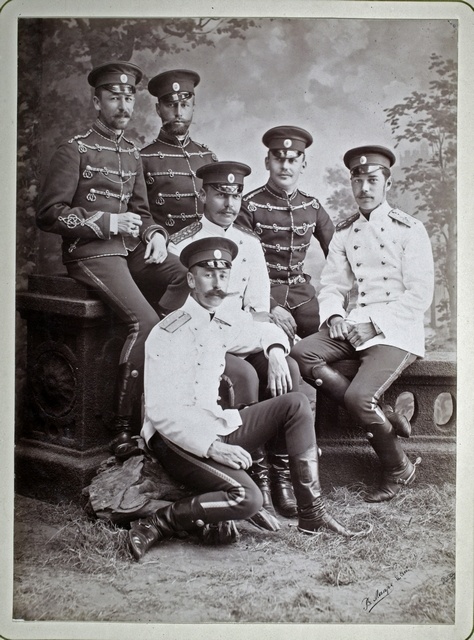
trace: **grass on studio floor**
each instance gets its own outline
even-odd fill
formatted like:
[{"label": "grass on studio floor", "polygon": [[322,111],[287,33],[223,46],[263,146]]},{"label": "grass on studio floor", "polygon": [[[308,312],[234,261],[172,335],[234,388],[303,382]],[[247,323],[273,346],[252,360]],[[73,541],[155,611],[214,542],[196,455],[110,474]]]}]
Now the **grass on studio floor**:
[{"label": "grass on studio floor", "polygon": [[[257,530],[248,523],[237,523],[241,536],[236,544],[218,548],[201,547],[194,536],[166,542],[161,552],[157,546],[141,564],[134,563],[128,547],[128,531],[105,522],[90,519],[75,505],[52,505],[19,496],[16,500],[14,608],[16,617],[26,619],[129,620],[131,610],[143,622],[255,622],[452,623],[454,619],[455,516],[455,486],[448,484],[441,487],[426,485],[403,491],[389,503],[367,505],[361,498],[361,486],[336,488],[326,496],[327,508],[347,526],[354,529],[367,522],[373,526],[373,533],[366,538],[349,541],[330,532],[308,537],[298,532],[293,521],[281,518],[282,530],[272,534]],[[361,603],[365,597],[372,599],[389,583],[396,585],[390,597],[370,612]],[[59,582],[74,591],[74,596],[68,599]],[[87,592],[80,595],[78,586],[83,578]]]}]

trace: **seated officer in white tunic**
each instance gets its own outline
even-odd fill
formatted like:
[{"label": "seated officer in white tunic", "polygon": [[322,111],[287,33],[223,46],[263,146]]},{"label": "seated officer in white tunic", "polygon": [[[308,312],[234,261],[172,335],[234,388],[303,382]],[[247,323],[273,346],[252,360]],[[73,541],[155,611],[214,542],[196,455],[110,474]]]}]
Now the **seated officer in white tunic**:
[{"label": "seated officer in white tunic", "polygon": [[[319,300],[321,323],[320,332],[303,339],[290,352],[299,364],[303,377],[334,398],[351,413],[364,430],[382,466],[383,474],[380,486],[369,490],[365,498],[369,503],[391,500],[402,487],[413,482],[419,460],[413,464],[403,451],[396,433],[408,437],[411,427],[388,407],[381,405],[382,395],[409,365],[424,354],[424,315],[433,300],[434,272],[431,244],[423,224],[417,219],[389,205],[385,197],[392,181],[390,169],[396,159],[391,150],[378,146],[365,146],[349,150],[344,157],[344,163],[350,171],[352,190],[359,210],[337,226],[329,247],[327,261],[322,273]],[[330,366],[333,362],[350,358],[359,358],[360,366],[354,379],[350,381]],[[355,283],[358,289],[355,307],[348,314],[343,302]]]},{"label": "seated officer in white tunic", "polygon": [[285,356],[289,348],[284,332],[271,323],[254,322],[249,314],[240,310],[232,322],[220,317],[220,304],[226,295],[232,259],[237,255],[237,246],[232,241],[222,238],[206,238],[190,244],[181,255],[181,261],[188,270],[188,279],[191,295],[182,307],[165,318],[151,332],[146,343],[145,388],[145,415],[142,436],[168,472],[195,492],[194,496],[179,500],[159,510],[151,517],[133,522],[130,531],[130,544],[135,558],[139,561],[153,544],[183,531],[196,532],[206,524],[250,518],[262,507],[262,494],[246,472],[252,461],[250,452],[273,436],[284,441],[289,452],[291,473],[298,505],[298,526],[301,532],[311,534],[325,528],[346,537],[365,534],[351,532],[327,513],[321,494],[318,470],[318,457],[312,412],[307,397],[299,392],[281,395],[240,410],[222,408],[218,403],[218,389],[227,350],[243,354],[262,349],[281,371],[280,378],[289,377]]}]

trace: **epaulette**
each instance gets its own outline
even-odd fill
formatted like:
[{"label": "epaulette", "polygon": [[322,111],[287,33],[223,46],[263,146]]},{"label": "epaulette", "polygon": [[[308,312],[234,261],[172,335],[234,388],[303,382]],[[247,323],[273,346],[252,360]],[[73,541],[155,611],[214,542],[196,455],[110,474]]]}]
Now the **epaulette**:
[{"label": "epaulette", "polygon": [[246,201],[264,191],[265,186],[263,186],[245,195],[242,199],[242,200],[246,202]]},{"label": "epaulette", "polygon": [[409,227],[410,227],[417,221],[413,217],[400,210],[396,209],[392,209],[388,214],[391,218]]},{"label": "epaulette", "polygon": [[360,213],[358,212],[356,213],[351,216],[340,222],[336,225],[336,232],[344,229],[349,227],[360,217]]},{"label": "epaulette", "polygon": [[320,204],[319,200],[313,196],[310,195],[305,192],[298,190],[300,194],[313,200],[317,203]]},{"label": "epaulette", "polygon": [[231,324],[221,319],[216,316],[214,316],[213,320],[219,324],[221,324],[227,326],[232,326]]},{"label": "epaulette", "polygon": [[140,150],[139,147],[136,146],[135,142],[132,141],[128,139],[124,136],[123,135],[122,140],[123,140],[129,144],[133,147],[134,147],[134,151],[136,149],[138,151]]},{"label": "epaulette", "polygon": [[162,329],[172,334],[191,319],[191,315],[185,311],[181,310],[176,311],[171,313],[158,323],[158,326]]},{"label": "epaulette", "polygon": [[203,148],[207,150],[209,150],[209,148],[206,144],[198,142],[194,140],[193,141],[194,143]]},{"label": "epaulette", "polygon": [[200,221],[196,221],[191,224],[176,232],[170,235],[169,239],[172,243],[176,245],[188,238],[192,237],[202,229],[202,224]]},{"label": "epaulette", "polygon": [[93,131],[93,129],[89,129],[85,134],[79,134],[68,140],[68,143],[73,143],[74,141],[88,137]]},{"label": "epaulette", "polygon": [[252,230],[244,226],[239,225],[241,224],[235,224],[234,222],[233,226],[234,228],[247,234],[255,238],[260,244],[260,239],[258,235]]}]

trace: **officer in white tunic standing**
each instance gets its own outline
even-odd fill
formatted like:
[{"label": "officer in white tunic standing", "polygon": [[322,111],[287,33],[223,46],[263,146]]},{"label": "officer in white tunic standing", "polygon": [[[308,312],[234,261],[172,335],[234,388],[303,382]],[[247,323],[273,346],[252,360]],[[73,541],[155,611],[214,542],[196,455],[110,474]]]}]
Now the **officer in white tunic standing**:
[{"label": "officer in white tunic standing", "polygon": [[[290,353],[298,361],[303,377],[334,398],[352,414],[365,430],[369,441],[382,464],[383,474],[380,486],[369,490],[365,498],[369,503],[391,500],[403,485],[409,485],[414,479],[418,460],[413,464],[404,453],[397,435],[409,436],[409,429],[389,408],[380,405],[381,396],[409,365],[424,354],[424,315],[433,300],[434,272],[431,244],[424,225],[417,219],[389,205],[385,196],[392,182],[390,169],[396,159],[391,150],[378,146],[364,146],[349,150],[344,156],[344,163],[350,171],[352,191],[360,209],[337,226],[321,278],[322,287],[319,296],[321,323],[319,332],[300,341]],[[350,358],[359,358],[360,366],[354,379],[350,381],[330,366],[334,362]],[[343,302],[355,283],[358,289],[355,307],[348,314]]]}]

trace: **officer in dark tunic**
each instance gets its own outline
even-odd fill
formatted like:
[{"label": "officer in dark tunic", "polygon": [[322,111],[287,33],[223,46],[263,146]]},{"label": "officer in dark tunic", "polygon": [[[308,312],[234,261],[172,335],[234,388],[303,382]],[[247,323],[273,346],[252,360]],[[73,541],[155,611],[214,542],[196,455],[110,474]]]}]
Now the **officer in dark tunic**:
[{"label": "officer in dark tunic", "polygon": [[63,261],[70,276],[96,292],[128,326],[128,334],[121,353],[116,392],[115,417],[110,429],[115,433],[110,447],[118,457],[125,458],[139,452],[132,438],[131,418],[133,403],[139,392],[144,360],[144,342],[149,332],[162,316],[179,307],[187,297],[186,271],[175,256],[167,254],[168,233],[162,226],[154,223],[149,212],[145,182],[138,148],[123,135],[133,112],[136,87],[142,76],[141,70],[132,63],[118,61],[102,65],[92,70],[87,80],[95,90],[93,102],[99,116],[90,129],[63,142],[54,153],[40,196],[36,222],[42,230],[61,235]]},{"label": "officer in dark tunic", "polygon": [[291,340],[296,335],[302,338],[317,331],[319,324],[318,305],[314,288],[310,282],[310,276],[304,273],[304,263],[312,235],[316,237],[326,257],[335,226],[318,200],[297,188],[299,177],[306,166],[305,149],[312,144],[312,136],[303,129],[291,126],[280,126],[271,129],[264,134],[262,141],[269,149],[265,165],[270,174],[267,184],[245,195],[242,200],[242,207],[237,223],[254,231],[260,238],[264,250],[271,283],[271,307],[273,320],[286,331]]},{"label": "officer in dark tunic", "polygon": [[195,176],[198,168],[213,161],[217,161],[217,157],[204,145],[191,140],[188,131],[192,121],[195,102],[195,87],[200,81],[199,75],[193,71],[179,69],[160,73],[151,79],[148,85],[149,92],[158,98],[156,110],[162,121],[162,126],[157,139],[141,151],[151,213],[156,223],[166,226],[169,232],[174,234],[202,217],[203,205],[198,196],[202,181]]}]

